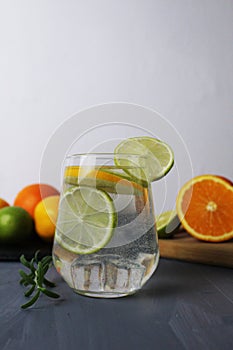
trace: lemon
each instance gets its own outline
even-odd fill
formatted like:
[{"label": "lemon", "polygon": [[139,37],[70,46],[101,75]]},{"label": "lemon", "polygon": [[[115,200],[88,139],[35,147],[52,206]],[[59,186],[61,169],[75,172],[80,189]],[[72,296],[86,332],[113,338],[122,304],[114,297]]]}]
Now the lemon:
[{"label": "lemon", "polygon": [[65,194],[60,203],[55,237],[57,242],[67,250],[77,254],[89,254],[97,251],[106,246],[112,237],[117,220],[117,216],[112,199],[105,191],[90,187],[84,186],[82,187],[71,187]]},{"label": "lemon", "polygon": [[33,231],[33,220],[26,210],[22,208],[14,206],[8,206],[0,209],[0,243],[19,243],[27,240],[31,235]]},{"label": "lemon", "polygon": [[[172,167],[174,163],[174,155],[172,150],[170,146],[164,142],[155,138],[143,136],[139,137],[130,138],[123,140],[115,149],[115,163],[119,166],[127,173],[132,177],[138,180],[146,183],[154,181],[159,179],[165,176],[169,172]],[[142,157],[133,157],[134,154]]]},{"label": "lemon", "polygon": [[43,240],[48,241],[52,241],[55,233],[56,222],[58,213],[58,208],[59,200],[60,196],[56,195],[54,196],[50,196],[45,198],[38,203],[35,208],[34,213],[35,226],[36,232]]}]

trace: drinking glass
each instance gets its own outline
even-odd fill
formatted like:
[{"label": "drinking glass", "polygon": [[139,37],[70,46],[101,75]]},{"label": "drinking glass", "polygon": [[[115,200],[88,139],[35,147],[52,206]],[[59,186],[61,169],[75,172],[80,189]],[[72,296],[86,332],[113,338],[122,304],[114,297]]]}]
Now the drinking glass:
[{"label": "drinking glass", "polygon": [[146,176],[145,165],[148,160],[144,156],[124,154],[98,153],[68,155],[64,162],[64,172],[53,250],[53,259],[55,267],[69,286],[76,292],[83,295],[95,297],[110,298],[120,297],[132,294],[140,290],[154,272],[158,264],[159,258],[159,250],[155,222],[155,218],[151,185]]}]

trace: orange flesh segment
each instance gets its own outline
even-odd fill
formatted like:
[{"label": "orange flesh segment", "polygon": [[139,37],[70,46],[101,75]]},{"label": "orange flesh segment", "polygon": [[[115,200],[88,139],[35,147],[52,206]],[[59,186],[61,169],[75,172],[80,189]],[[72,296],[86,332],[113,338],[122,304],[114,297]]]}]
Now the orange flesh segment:
[{"label": "orange flesh segment", "polygon": [[233,209],[230,212],[229,208],[233,208],[233,193],[231,189],[220,182],[217,182],[210,179],[206,179],[195,183],[184,193],[181,206],[185,219],[190,227],[198,233],[203,235],[220,236],[233,230]]}]

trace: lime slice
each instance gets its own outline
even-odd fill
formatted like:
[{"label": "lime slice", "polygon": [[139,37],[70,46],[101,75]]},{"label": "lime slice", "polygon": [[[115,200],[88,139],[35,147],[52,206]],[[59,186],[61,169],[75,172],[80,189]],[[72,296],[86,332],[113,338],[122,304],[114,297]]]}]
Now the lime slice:
[{"label": "lime slice", "polygon": [[64,176],[66,184],[82,186],[88,186],[103,190],[110,193],[125,194],[137,194],[139,195],[143,193],[144,189],[141,185],[133,181],[129,175],[125,173],[123,173],[122,169],[118,169],[115,167],[86,167],[74,166],[70,166],[65,169],[65,176]]},{"label": "lime slice", "polygon": [[179,228],[181,223],[175,210],[169,210],[171,211],[167,211],[157,216],[156,217],[156,223],[157,233],[159,238],[170,238]]},{"label": "lime slice", "polygon": [[73,187],[69,189],[61,200],[56,228],[56,238],[59,244],[64,248],[76,254],[88,254],[96,252],[105,246],[106,246],[112,237],[117,220],[117,215],[111,197],[104,191],[89,187],[83,187]]},{"label": "lime slice", "polygon": [[[111,175],[113,175],[117,176],[122,179],[127,180],[132,183],[135,188],[138,189],[142,190],[142,187],[148,187],[148,183],[141,180],[142,179],[133,178],[130,174],[130,170],[128,173],[127,170],[129,167],[129,170],[133,168],[132,167],[131,165],[130,167],[124,166],[122,170],[122,168],[118,166],[114,166],[116,167],[107,168],[109,167],[101,167],[101,171],[102,171]],[[138,167],[138,165],[136,165],[137,169]],[[133,167],[135,168],[135,166]]]},{"label": "lime slice", "polygon": [[[129,174],[134,178],[148,183],[149,182],[157,180],[165,176],[169,172],[172,167],[174,163],[174,157],[173,152],[170,146],[160,140],[154,138],[148,137],[136,137],[123,140],[115,149],[115,161],[116,165],[120,166],[125,172]],[[141,156],[139,158],[128,156],[133,154],[137,154]],[[124,158],[124,154],[129,155],[125,157]]]}]

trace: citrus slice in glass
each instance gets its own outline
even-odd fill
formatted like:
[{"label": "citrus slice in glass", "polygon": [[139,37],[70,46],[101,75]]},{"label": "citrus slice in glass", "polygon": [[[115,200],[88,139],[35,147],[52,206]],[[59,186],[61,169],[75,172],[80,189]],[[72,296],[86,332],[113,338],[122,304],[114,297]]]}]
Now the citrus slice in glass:
[{"label": "citrus slice in glass", "polygon": [[[122,141],[115,149],[115,164],[120,167],[134,179],[136,179],[145,183],[151,182],[159,179],[165,176],[169,172],[172,167],[174,163],[174,157],[173,152],[169,145],[162,141],[151,137],[142,136],[144,137],[139,137],[129,138]],[[129,156],[135,154],[135,157]],[[137,154],[141,157],[136,157]]]},{"label": "citrus slice in glass", "polygon": [[157,216],[156,217],[156,226],[158,237],[164,239],[172,237],[175,232],[179,229],[181,223],[176,212],[176,210],[170,210],[165,212],[164,212]]},{"label": "citrus slice in glass", "polygon": [[125,194],[139,194],[143,192],[144,188],[139,184],[133,181],[127,173],[123,173],[122,169],[117,169],[113,166],[108,167],[106,166],[96,167],[74,166],[66,167],[64,176],[66,184],[95,187],[98,189],[101,189],[110,193]]},{"label": "citrus slice in glass", "polygon": [[79,186],[81,187],[71,187],[65,194],[60,203],[59,212],[56,228],[56,239],[62,247],[76,254],[88,254],[96,252],[102,248],[105,247],[112,237],[117,220],[117,216],[112,199],[106,192],[95,188]]}]

